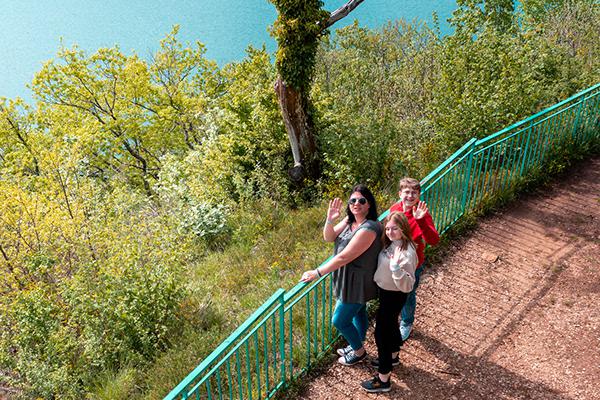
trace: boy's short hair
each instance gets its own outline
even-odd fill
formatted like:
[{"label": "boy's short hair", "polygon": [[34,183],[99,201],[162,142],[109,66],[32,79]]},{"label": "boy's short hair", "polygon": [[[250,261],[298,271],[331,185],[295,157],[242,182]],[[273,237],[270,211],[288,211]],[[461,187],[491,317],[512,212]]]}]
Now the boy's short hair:
[{"label": "boy's short hair", "polygon": [[402,191],[403,189],[408,188],[416,190],[421,191],[421,186],[419,180],[413,178],[407,177],[403,177],[399,182],[399,190]]}]

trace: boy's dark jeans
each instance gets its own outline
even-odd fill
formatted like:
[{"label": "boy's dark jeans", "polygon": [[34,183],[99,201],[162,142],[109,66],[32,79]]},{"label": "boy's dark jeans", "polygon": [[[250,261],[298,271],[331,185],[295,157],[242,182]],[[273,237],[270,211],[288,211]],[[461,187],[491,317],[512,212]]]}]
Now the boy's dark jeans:
[{"label": "boy's dark jeans", "polygon": [[420,278],[422,273],[425,268],[427,262],[426,260],[419,266],[418,266],[415,272],[415,282],[412,291],[408,294],[407,299],[403,308],[401,312],[401,317],[403,325],[412,325],[414,321],[415,316],[416,304],[416,292],[420,282]]}]

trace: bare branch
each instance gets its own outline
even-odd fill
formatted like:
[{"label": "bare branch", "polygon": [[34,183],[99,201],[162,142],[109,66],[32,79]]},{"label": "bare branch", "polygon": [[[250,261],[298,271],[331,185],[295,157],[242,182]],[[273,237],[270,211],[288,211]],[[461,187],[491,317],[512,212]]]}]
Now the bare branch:
[{"label": "bare branch", "polygon": [[365,0],[349,0],[348,2],[331,13],[331,14],[323,29],[327,29],[335,23],[345,17],[351,12],[360,4]]},{"label": "bare branch", "polygon": [[134,100],[129,101],[134,105],[141,108],[154,114],[157,115],[159,114],[158,111],[149,106],[145,105],[138,101],[134,99]]},{"label": "bare branch", "polygon": [[10,263],[10,259],[4,249],[1,243],[0,246],[0,252],[2,255],[9,269],[9,272],[14,273],[14,268],[11,262]]}]

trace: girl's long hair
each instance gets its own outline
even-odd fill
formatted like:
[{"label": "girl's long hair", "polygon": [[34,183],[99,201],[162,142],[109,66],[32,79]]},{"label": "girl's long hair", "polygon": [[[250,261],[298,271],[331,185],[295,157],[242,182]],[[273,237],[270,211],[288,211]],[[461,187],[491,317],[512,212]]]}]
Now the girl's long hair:
[{"label": "girl's long hair", "polygon": [[384,219],[383,223],[383,227],[382,240],[383,248],[387,248],[391,243],[392,241],[387,237],[385,227],[387,226],[388,222],[392,221],[398,226],[399,226],[404,236],[402,243],[401,250],[407,250],[409,243],[413,245],[416,250],[417,246],[412,237],[412,232],[409,225],[408,220],[404,213],[396,211],[391,213]]}]

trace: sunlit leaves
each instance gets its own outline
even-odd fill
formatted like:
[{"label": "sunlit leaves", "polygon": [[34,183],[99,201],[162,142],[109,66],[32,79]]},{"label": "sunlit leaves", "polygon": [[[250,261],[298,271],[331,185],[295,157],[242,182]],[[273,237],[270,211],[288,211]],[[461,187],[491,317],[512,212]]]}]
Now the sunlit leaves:
[{"label": "sunlit leaves", "polygon": [[42,107],[52,114],[59,112],[65,114],[58,120],[47,121],[56,136],[68,135],[79,142],[92,172],[104,175],[122,174],[130,183],[138,183],[150,194],[152,185],[157,178],[161,165],[160,157],[170,153],[180,154],[201,144],[205,137],[202,117],[213,104],[213,100],[222,88],[215,64],[204,59],[204,47],[198,42],[195,47],[185,47],[175,39],[179,28],[175,28],[162,42],[160,48],[149,63],[135,55],[126,56],[117,48],[101,49],[89,56],[77,48],[61,49],[57,60],[48,62],[36,76],[32,86],[33,91],[42,102]]},{"label": "sunlit leaves", "polygon": [[36,175],[40,173],[39,159],[39,154],[40,148],[44,146],[45,141],[44,135],[35,129],[34,119],[30,107],[21,99],[9,100],[0,97],[0,167],[9,169],[14,174]]}]

